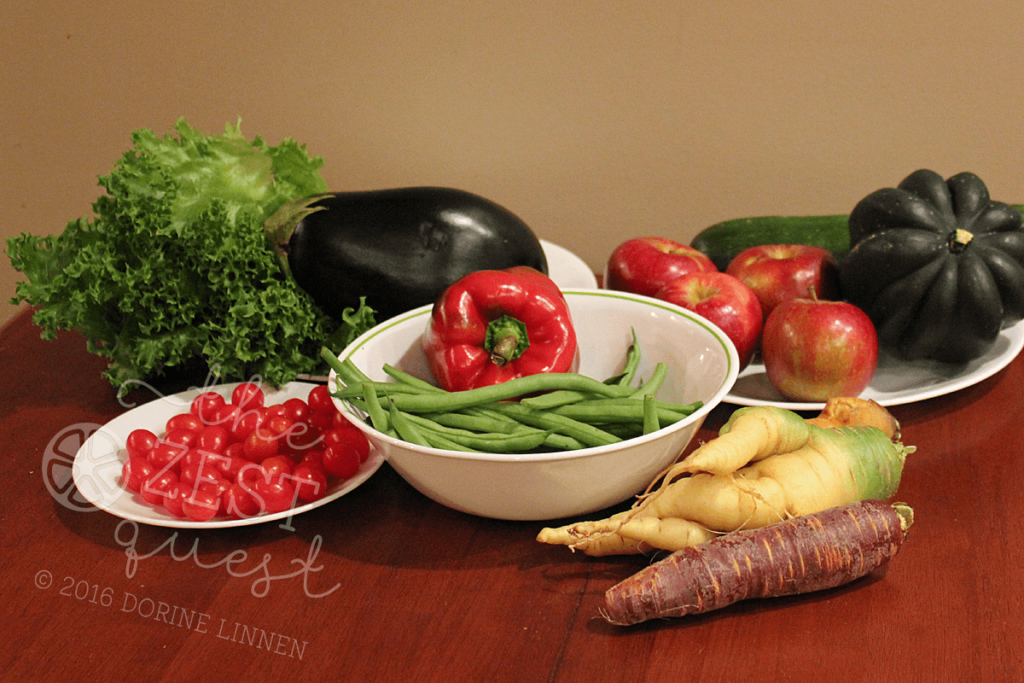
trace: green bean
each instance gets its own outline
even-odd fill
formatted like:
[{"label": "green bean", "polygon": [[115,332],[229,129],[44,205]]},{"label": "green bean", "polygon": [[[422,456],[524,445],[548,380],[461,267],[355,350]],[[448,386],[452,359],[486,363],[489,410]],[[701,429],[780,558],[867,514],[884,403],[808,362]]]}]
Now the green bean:
[{"label": "green bean", "polygon": [[[644,401],[621,402],[596,405],[590,402],[582,402],[559,407],[552,409],[550,413],[589,423],[612,422],[627,422],[631,421],[642,423],[645,415]],[[652,407],[656,413],[660,422],[665,426],[686,419],[687,415],[658,406],[656,401]]]},{"label": "green bean", "polygon": [[444,390],[426,381],[416,377],[389,364],[383,365],[383,371],[397,382],[406,385],[417,387],[426,391],[439,392],[443,392]]},{"label": "green bean", "polygon": [[363,382],[361,386],[363,390],[364,399],[367,407],[366,411],[370,418],[372,426],[377,430],[383,433],[387,432],[390,426],[388,413],[384,411],[379,401],[377,394],[369,383]]},{"label": "green bean", "polygon": [[321,352],[321,358],[327,363],[329,367],[335,371],[339,379],[346,385],[358,384],[364,381],[369,381],[369,378],[349,359],[342,361],[326,347],[322,347]]},{"label": "green bean", "polygon": [[623,372],[618,375],[609,378],[605,380],[605,384],[615,384],[623,386],[629,386],[633,380],[641,359],[641,352],[636,335],[635,329],[631,328],[632,338],[632,342],[628,348]]},{"label": "green bean", "polygon": [[544,373],[516,378],[502,383],[457,392],[413,394],[398,394],[391,397],[400,410],[407,412],[430,412],[453,411],[472,406],[488,404],[539,392],[565,388],[577,390],[591,391],[600,395],[614,397],[617,392],[614,388],[588,377],[575,373]]},{"label": "green bean", "polygon": [[401,439],[417,445],[430,447],[429,443],[422,434],[392,402],[389,409],[389,415],[391,424],[398,434]]},{"label": "green bean", "polygon": [[375,392],[379,398],[384,397],[389,397],[398,394],[416,394],[431,393],[419,387],[395,382],[382,382],[367,380],[365,381],[355,382],[332,392],[333,396],[340,399],[345,399],[363,396],[363,385],[369,386]]},{"label": "green bean", "polygon": [[625,385],[611,384],[607,392],[598,395],[594,392],[570,390],[558,390],[534,396],[529,396],[521,399],[520,403],[538,409],[548,409],[573,403],[578,401],[591,399],[599,397],[628,397],[633,395],[638,391],[634,388]]},{"label": "green bean", "polygon": [[479,432],[496,432],[508,434],[522,425],[510,419],[504,420],[486,415],[478,415],[460,412],[443,412],[441,413],[422,413],[423,417],[445,426]]},{"label": "green bean", "polygon": [[645,394],[643,401],[643,433],[648,434],[656,431],[660,429],[659,416],[655,403],[654,396],[650,394]]},{"label": "green bean", "polygon": [[656,366],[650,379],[639,389],[632,394],[633,397],[641,398],[646,395],[655,395],[662,385],[667,375],[667,364],[659,362]]},{"label": "green bean", "polygon": [[477,452],[476,450],[457,443],[436,432],[424,431],[422,433],[424,438],[432,447],[441,449],[468,452]]},{"label": "green bean", "polygon": [[518,403],[501,402],[491,405],[490,407],[528,425],[545,429],[550,429],[557,433],[566,435],[578,440],[586,446],[596,446],[609,445],[621,441],[621,439],[601,429],[577,420],[550,412],[538,411]]}]

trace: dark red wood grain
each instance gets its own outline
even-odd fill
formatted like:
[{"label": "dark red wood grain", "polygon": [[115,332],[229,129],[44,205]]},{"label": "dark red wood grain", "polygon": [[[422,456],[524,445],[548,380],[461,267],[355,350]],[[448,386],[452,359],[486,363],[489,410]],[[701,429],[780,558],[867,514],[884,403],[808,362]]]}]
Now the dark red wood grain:
[{"label": "dark red wood grain", "polygon": [[[1024,428],[1024,358],[985,382],[951,395],[892,409],[917,452],[909,457],[898,497],[915,508],[916,520],[902,552],[885,570],[845,587],[818,594],[741,603],[715,613],[624,628],[611,626],[597,616],[604,591],[651,561],[649,557],[592,558],[534,541],[542,523],[498,521],[468,516],[433,503],[404,483],[387,465],[355,492],[292,521],[291,530],[276,524],[197,532],[138,526],[134,565],[124,551],[136,527],[69,499],[67,462],[77,438],[125,411],[101,373],[103,360],[86,353],[84,339],[72,333],[44,342],[24,313],[0,329],[0,455],[5,475],[0,512],[4,570],[0,579],[0,679],[7,681],[120,681],[263,680],[591,682],[674,681],[1012,681],[1024,679],[1024,556]],[[724,405],[714,411],[697,436],[708,440],[733,409]],[[307,563],[312,571],[289,578]]]}]

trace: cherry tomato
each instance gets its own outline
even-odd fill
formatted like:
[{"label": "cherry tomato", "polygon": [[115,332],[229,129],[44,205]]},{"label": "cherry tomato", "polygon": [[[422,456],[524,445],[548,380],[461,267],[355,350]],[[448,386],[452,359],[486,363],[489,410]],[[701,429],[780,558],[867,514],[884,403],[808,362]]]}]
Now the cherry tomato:
[{"label": "cherry tomato", "polygon": [[179,481],[172,484],[167,490],[163,498],[163,505],[172,516],[179,517],[184,517],[183,504],[185,500],[191,492],[191,487]]},{"label": "cherry tomato", "polygon": [[179,428],[175,428],[167,432],[163,438],[163,442],[186,447],[191,447],[196,443],[199,433],[198,431]]},{"label": "cherry tomato", "polygon": [[222,508],[227,515],[237,518],[246,518],[254,516],[260,513],[262,508],[256,498],[241,484],[236,483],[229,486],[222,495]]},{"label": "cherry tomato", "polygon": [[172,416],[165,425],[165,432],[171,432],[177,430],[185,430],[195,432],[199,431],[206,425],[197,417],[189,413],[183,413]]},{"label": "cherry tomato", "polygon": [[202,393],[193,400],[190,409],[190,413],[199,419],[205,424],[209,424],[214,423],[217,410],[226,403],[224,399],[221,395],[211,391],[207,391]]},{"label": "cherry tomato", "polygon": [[293,485],[285,479],[270,481],[265,478],[259,478],[255,483],[255,492],[257,499],[263,503],[263,508],[269,513],[281,512],[292,507],[295,496],[295,490]]},{"label": "cherry tomato", "polygon": [[288,411],[284,404],[277,404],[265,407],[264,414],[267,421],[277,417],[288,417]]},{"label": "cherry tomato", "polygon": [[239,442],[233,442],[226,447],[223,453],[223,455],[230,457],[235,457],[244,458],[244,444]]},{"label": "cherry tomato", "polygon": [[248,435],[243,444],[243,454],[246,459],[255,462],[261,462],[270,457],[277,455],[279,450],[278,437],[266,428],[259,428]]},{"label": "cherry tomato", "polygon": [[165,495],[172,485],[178,483],[178,478],[176,474],[170,471],[162,471],[157,470],[144,482],[139,492],[143,499],[152,505],[161,506]]},{"label": "cherry tomato", "polygon": [[161,442],[147,453],[147,458],[157,471],[168,470],[176,473],[180,468],[180,462],[189,448],[165,442]]},{"label": "cherry tomato", "polygon": [[300,423],[308,421],[311,415],[311,411],[307,403],[301,399],[297,398],[290,398],[282,404],[285,408],[288,416],[296,423]]},{"label": "cherry tomato", "polygon": [[265,417],[262,409],[246,409],[238,415],[232,424],[227,427],[231,434],[232,439],[236,441],[245,441],[247,437],[255,431],[263,426],[265,422]]},{"label": "cherry tomato", "polygon": [[307,398],[307,403],[312,414],[326,414],[332,416],[336,409],[328,387],[325,385],[318,385],[311,390]]},{"label": "cherry tomato", "polygon": [[275,455],[265,459],[260,462],[260,466],[263,470],[267,479],[273,481],[286,477],[291,474],[295,465],[290,457],[283,455]]},{"label": "cherry tomato", "polygon": [[263,408],[265,398],[264,393],[258,384],[248,382],[239,384],[232,392],[231,403],[239,407],[247,409]]},{"label": "cherry tomato", "polygon": [[159,442],[157,436],[150,430],[140,428],[134,430],[127,436],[125,448],[129,457],[136,456],[143,456]]},{"label": "cherry tomato", "polygon": [[247,492],[252,493],[254,492],[256,482],[260,479],[265,478],[265,473],[258,463],[250,462],[247,461],[237,472],[235,481],[243,486]]},{"label": "cherry tomato", "polygon": [[182,501],[181,506],[183,515],[190,520],[203,522],[208,521],[216,515],[220,508],[220,495],[215,488],[208,486],[197,486]]},{"label": "cherry tomato", "polygon": [[315,429],[319,431],[324,431],[330,429],[334,426],[335,413],[317,412],[312,412],[310,418],[310,425]]},{"label": "cherry tomato", "polygon": [[154,470],[153,465],[143,456],[131,456],[125,460],[122,469],[122,483],[127,490],[133,493],[139,493],[143,484],[153,474]]},{"label": "cherry tomato", "polygon": [[217,425],[226,429],[230,432],[235,423],[242,414],[241,409],[237,406],[228,403],[224,403],[215,410],[213,419],[209,424]]},{"label": "cherry tomato", "polygon": [[227,429],[220,425],[207,425],[198,434],[195,444],[195,446],[203,450],[214,453],[223,453],[227,447],[231,442],[231,436]]},{"label": "cherry tomato", "polygon": [[285,450],[290,453],[298,455],[308,450],[321,442],[322,436],[321,431],[313,427],[308,423],[303,422],[295,423],[284,439]]},{"label": "cherry tomato", "polygon": [[234,455],[214,454],[209,460],[218,471],[224,479],[232,482],[236,480],[239,470],[244,466],[250,462],[242,456]]},{"label": "cherry tomato", "polygon": [[190,486],[215,483],[221,477],[220,473],[212,464],[203,462],[204,463],[195,463],[183,466],[179,475],[179,480],[183,483]]},{"label": "cherry tomato", "polygon": [[347,444],[337,444],[326,447],[323,452],[323,467],[327,474],[342,480],[350,478],[356,474],[361,463],[358,451]]},{"label": "cherry tomato", "polygon": [[370,447],[368,440],[364,434],[352,425],[346,422],[346,427],[336,427],[323,433],[323,444],[325,448],[336,445],[342,445],[352,448],[358,455],[360,463],[365,462],[369,455]]},{"label": "cherry tomato", "polygon": [[305,464],[317,467],[324,472],[323,463],[323,448],[314,448],[304,452],[301,457],[300,464]]},{"label": "cherry tomato", "polygon": [[294,486],[298,499],[305,502],[313,502],[321,499],[326,495],[327,487],[327,476],[319,466],[308,464],[298,464],[291,474],[291,480]]}]

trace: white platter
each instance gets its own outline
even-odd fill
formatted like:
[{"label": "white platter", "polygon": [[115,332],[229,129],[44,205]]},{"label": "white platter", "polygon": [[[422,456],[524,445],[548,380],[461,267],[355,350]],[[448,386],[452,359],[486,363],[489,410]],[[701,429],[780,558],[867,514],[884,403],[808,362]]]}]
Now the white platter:
[{"label": "white platter", "polygon": [[545,240],[540,240],[548,264],[549,276],[561,289],[588,289],[597,288],[597,281],[595,275],[583,260],[565,248]]},{"label": "white platter", "polygon": [[[1008,365],[1024,349],[1024,321],[1001,332],[994,345],[985,355],[964,365],[956,365],[927,361],[905,361],[886,355],[880,355],[877,370],[869,387],[861,394],[861,398],[872,399],[885,407],[921,401],[955,392],[983,381]],[[821,410],[825,403],[786,402],[769,382],[763,364],[754,362],[743,370],[725,402],[744,406],[773,405],[793,410]]]},{"label": "white platter", "polygon": [[[124,446],[128,435],[136,428],[146,428],[159,435],[168,419],[176,414],[187,412],[192,401],[201,391],[213,391],[229,399],[236,383],[194,389],[158,399],[134,408],[112,420],[92,434],[76,453],[72,469],[73,479],[81,496],[97,507],[121,518],[151,525],[166,527],[210,529],[250,525],[290,518],[326,504],[352,491],[368,479],[383,464],[383,456],[375,448],[354,477],[341,481],[335,480],[323,499],[281,512],[240,519],[215,519],[208,522],[196,522],[172,516],[124,489],[120,483],[121,471],[125,456]],[[267,405],[279,404],[290,398],[306,399],[315,384],[292,381],[279,389],[263,387]]]}]

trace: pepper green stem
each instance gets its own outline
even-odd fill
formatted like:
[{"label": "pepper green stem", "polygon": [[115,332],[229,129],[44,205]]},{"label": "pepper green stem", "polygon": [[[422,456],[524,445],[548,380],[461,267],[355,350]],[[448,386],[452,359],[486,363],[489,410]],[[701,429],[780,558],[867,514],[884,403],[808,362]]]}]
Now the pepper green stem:
[{"label": "pepper green stem", "polygon": [[490,354],[491,361],[500,366],[519,358],[529,346],[529,341],[526,325],[520,321],[507,315],[503,315],[488,324],[485,337],[484,347]]}]

